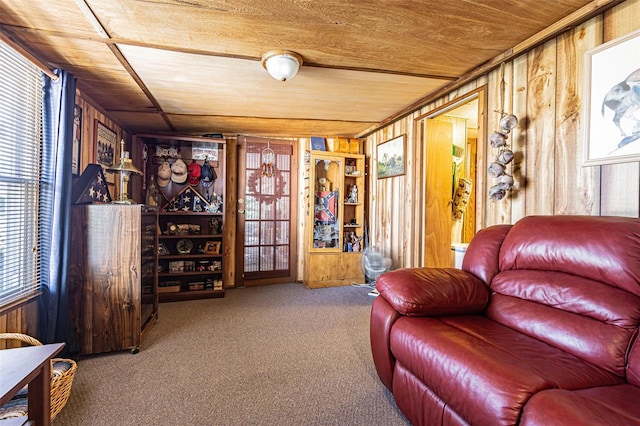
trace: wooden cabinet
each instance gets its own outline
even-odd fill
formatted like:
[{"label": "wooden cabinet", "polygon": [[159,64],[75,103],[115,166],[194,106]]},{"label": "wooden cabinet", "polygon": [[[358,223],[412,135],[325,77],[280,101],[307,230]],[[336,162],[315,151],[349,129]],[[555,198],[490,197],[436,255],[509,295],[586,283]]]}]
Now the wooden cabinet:
[{"label": "wooden cabinet", "polygon": [[364,163],[364,155],[333,152],[313,151],[310,157],[310,198],[313,202],[306,219],[308,234],[305,261],[304,284],[310,288],[343,285],[349,285],[353,282],[361,282],[365,279],[360,265],[362,252],[364,248],[364,180],[365,176]]},{"label": "wooden cabinet", "polygon": [[156,277],[157,209],[138,204],[91,204],[72,206],[69,276],[69,308],[71,322],[79,342],[81,355],[129,349],[136,353],[143,337],[157,319],[157,305],[158,301],[155,283]]},{"label": "wooden cabinet", "polygon": [[158,237],[157,288],[160,302],[219,297],[224,297],[224,240],[223,235],[224,223],[225,177],[226,173],[225,154],[226,141],[222,138],[137,135],[137,139],[144,147],[146,154],[144,189],[148,194],[158,194],[144,199],[155,200],[159,208]]}]

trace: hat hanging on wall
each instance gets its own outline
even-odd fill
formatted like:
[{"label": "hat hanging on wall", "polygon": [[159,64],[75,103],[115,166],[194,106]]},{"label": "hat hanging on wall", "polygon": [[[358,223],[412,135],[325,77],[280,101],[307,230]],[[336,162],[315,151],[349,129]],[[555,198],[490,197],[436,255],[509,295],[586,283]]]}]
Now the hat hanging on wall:
[{"label": "hat hanging on wall", "polygon": [[195,160],[191,162],[187,168],[188,172],[188,183],[191,185],[196,185],[199,183],[201,175],[201,167]]},{"label": "hat hanging on wall", "polygon": [[167,161],[163,161],[158,168],[157,175],[157,179],[156,181],[158,186],[164,188],[169,184],[171,176],[171,166]]},{"label": "hat hanging on wall", "polygon": [[188,172],[187,167],[183,160],[179,158],[172,164],[171,169],[171,180],[177,184],[181,184],[185,183],[188,177]]}]

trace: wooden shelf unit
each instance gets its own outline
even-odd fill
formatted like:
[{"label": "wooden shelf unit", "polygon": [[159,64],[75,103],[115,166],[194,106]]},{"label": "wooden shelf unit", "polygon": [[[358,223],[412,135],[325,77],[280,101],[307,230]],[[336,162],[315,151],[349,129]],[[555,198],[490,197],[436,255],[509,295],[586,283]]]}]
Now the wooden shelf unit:
[{"label": "wooden shelf unit", "polygon": [[[349,285],[353,282],[363,282],[364,278],[361,268],[361,258],[364,248],[365,155],[335,152],[311,151],[309,172],[310,192],[310,199],[313,203],[306,218],[307,229],[304,283],[308,288]],[[357,190],[352,192],[354,186]]]},{"label": "wooden shelf unit", "polygon": [[[208,232],[212,220],[217,220],[222,227],[222,213],[189,213],[181,212],[177,214],[170,212],[160,212],[159,217],[159,229],[158,241],[168,250],[169,254],[158,254],[158,274],[159,296],[160,302],[207,298],[224,297],[224,288],[222,284],[223,265],[222,245],[223,241],[222,234],[218,233],[213,234]],[[170,223],[185,225],[197,225],[201,233],[169,234],[168,229]],[[189,253],[178,253],[178,243],[184,240],[192,242],[192,247]],[[200,253],[199,249],[204,250],[209,242],[219,243],[219,253]],[[190,290],[190,284],[202,282],[206,288],[200,290]],[[172,272],[171,267],[173,262],[183,262],[182,270]],[[179,282],[179,291],[166,291],[165,289]],[[214,266],[217,261],[220,267],[210,271]],[[189,262],[193,266],[185,266],[184,262]]]},{"label": "wooden shelf unit", "polygon": [[[146,170],[143,190],[147,189],[153,178],[159,193],[157,279],[156,283],[160,302],[178,301],[195,299],[224,297],[225,284],[223,281],[225,265],[223,229],[224,229],[224,203],[226,199],[225,177],[226,173],[225,149],[226,143],[225,138],[154,135],[143,135],[135,135],[139,142],[145,146],[147,154]],[[180,159],[189,167],[193,161],[201,167],[206,163],[213,169],[214,177],[212,185],[205,185],[204,179],[180,181],[175,179],[173,174],[168,182],[166,177],[160,182],[158,178],[160,167],[165,161],[172,165]],[[210,243],[217,245],[218,253],[200,252],[199,249],[205,250]],[[179,246],[184,240],[189,241],[192,246],[188,252],[180,251]],[[194,204],[194,197],[198,199],[198,204]],[[212,227],[216,228],[216,232],[211,232]]]}]

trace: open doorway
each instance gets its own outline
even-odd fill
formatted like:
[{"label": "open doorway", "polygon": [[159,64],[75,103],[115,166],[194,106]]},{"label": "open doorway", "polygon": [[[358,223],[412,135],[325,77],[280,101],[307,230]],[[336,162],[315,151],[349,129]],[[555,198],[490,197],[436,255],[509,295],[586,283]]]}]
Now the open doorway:
[{"label": "open doorway", "polygon": [[424,171],[423,182],[425,206],[424,218],[423,265],[429,267],[445,267],[452,266],[452,247],[470,242],[476,231],[476,187],[478,183],[477,174],[478,142],[484,109],[484,91],[480,90],[418,118],[419,136],[424,156]]}]

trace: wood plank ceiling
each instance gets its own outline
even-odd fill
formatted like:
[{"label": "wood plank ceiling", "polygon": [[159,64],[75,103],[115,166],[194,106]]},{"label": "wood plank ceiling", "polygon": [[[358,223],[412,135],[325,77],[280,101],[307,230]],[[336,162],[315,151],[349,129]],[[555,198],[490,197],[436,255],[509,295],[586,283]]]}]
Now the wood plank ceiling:
[{"label": "wood plank ceiling", "polygon": [[[104,109],[116,122],[133,133],[167,133],[190,134],[217,133],[268,136],[356,136],[459,79],[578,10],[598,6],[596,2],[581,0],[521,0],[517,1],[489,0],[322,0],[57,0],[3,0],[0,4],[0,31],[52,68],[62,68],[76,74],[79,89]],[[271,78],[260,64],[261,55],[276,48],[297,51],[305,61],[296,78],[283,83]]]}]

